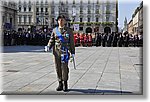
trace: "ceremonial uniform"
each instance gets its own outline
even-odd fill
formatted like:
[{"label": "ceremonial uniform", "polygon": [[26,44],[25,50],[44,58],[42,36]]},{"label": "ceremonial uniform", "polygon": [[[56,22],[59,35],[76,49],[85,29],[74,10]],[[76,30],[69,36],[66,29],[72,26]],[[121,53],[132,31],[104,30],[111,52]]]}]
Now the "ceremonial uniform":
[{"label": "ceremonial uniform", "polygon": [[[71,54],[75,54],[74,36],[73,33],[72,29],[68,28],[69,27],[65,27],[61,28],[58,27],[54,28],[52,33],[51,36],[51,37],[48,43],[48,47],[49,45],[51,49],[53,46],[53,52],[55,63],[56,70],[57,74],[58,81],[59,81],[61,85],[62,81],[67,82],[68,78],[69,68],[68,69],[68,64],[69,58]],[[65,54],[68,54],[68,59],[64,61],[62,61],[62,54],[64,54],[64,51],[65,51]],[[59,31],[60,33],[64,39],[64,41],[67,43],[63,43],[60,39],[57,34]],[[64,50],[61,48],[65,48],[68,50]],[[62,89],[60,88],[59,88],[60,90],[57,89],[57,91],[59,91]]]}]

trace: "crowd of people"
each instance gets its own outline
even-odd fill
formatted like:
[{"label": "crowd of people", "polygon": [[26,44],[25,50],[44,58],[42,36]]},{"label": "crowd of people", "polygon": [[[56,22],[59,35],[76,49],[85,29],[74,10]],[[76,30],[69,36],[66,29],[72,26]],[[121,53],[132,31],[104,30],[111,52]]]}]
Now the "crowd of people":
[{"label": "crowd of people", "polygon": [[78,46],[94,46],[99,47],[97,46],[108,47],[127,47],[131,46],[138,47],[142,47],[143,45],[143,38],[142,34],[138,35],[128,34],[128,32],[124,32],[126,33],[100,33],[90,34],[78,33],[74,34],[75,45]]},{"label": "crowd of people", "polygon": [[4,46],[19,45],[38,45],[43,46],[47,45],[48,42],[50,38],[50,33],[39,32],[33,33],[28,32],[24,32],[18,31],[20,32],[12,31],[4,31],[3,34],[3,40],[4,38],[3,42]]},{"label": "crowd of people", "polygon": [[[76,48],[78,46],[89,47],[94,46],[99,47],[97,46],[108,47],[129,47],[127,46],[142,47],[143,45],[143,35],[141,34],[138,35],[128,34],[128,32],[122,33],[114,33],[115,32],[111,33],[78,33],[74,33],[74,40]],[[50,32],[39,32],[39,31],[35,33],[25,32],[17,31],[19,32],[13,31],[4,31],[3,34],[3,42],[4,46],[21,45],[33,45],[46,46],[50,38],[51,34]]]}]

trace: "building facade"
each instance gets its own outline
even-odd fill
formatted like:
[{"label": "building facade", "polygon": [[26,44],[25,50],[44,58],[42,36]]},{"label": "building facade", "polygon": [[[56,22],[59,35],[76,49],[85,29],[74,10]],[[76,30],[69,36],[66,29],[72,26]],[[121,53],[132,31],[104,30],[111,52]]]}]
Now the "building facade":
[{"label": "building facade", "polygon": [[142,35],[143,31],[143,2],[141,2],[139,8],[139,33],[141,33]]},{"label": "building facade", "polygon": [[73,29],[74,24],[78,24],[79,26],[79,32],[89,33],[98,32],[102,32],[100,33],[107,32],[105,33],[112,32],[117,32],[118,30],[118,1],[116,0],[86,0],[52,0],[48,2],[47,0],[43,0],[41,1],[37,1],[33,2],[29,1],[22,1],[24,2],[19,1],[18,6],[18,26],[20,29],[21,30],[28,30],[28,31],[36,29],[46,30],[48,28],[52,28],[56,26],[54,25],[57,25],[56,19],[59,14],[63,14],[67,17],[68,21],[68,26],[71,26]]},{"label": "building facade", "polygon": [[0,11],[2,19],[1,20],[1,29],[3,30],[10,31],[18,29],[17,28],[17,3],[16,3],[12,1],[0,1],[1,7],[1,11]]},{"label": "building facade", "polygon": [[[132,16],[132,20],[131,18],[132,24],[130,24],[131,22],[128,23],[128,28],[129,26],[128,31],[128,32],[133,32],[130,34],[138,35],[136,34],[140,35],[138,34],[143,34],[143,1],[142,1],[139,6],[139,7],[136,8]],[[132,28],[132,31],[131,30]]]},{"label": "building facade", "polygon": [[49,15],[50,11],[50,6],[48,2],[46,1],[39,1],[41,2],[37,1],[33,2],[29,1],[22,1],[24,2],[19,1],[18,6],[18,30],[27,31],[32,31],[32,32],[36,30],[47,30],[47,28],[48,28],[50,24],[49,25],[50,13]]},{"label": "building facade", "polygon": [[128,32],[129,34],[133,34],[133,20],[130,20],[129,24],[128,22]]},{"label": "building facade", "polygon": [[52,20],[51,20],[53,25],[54,22],[55,24],[54,20],[60,13],[65,14],[66,14],[71,21],[71,26],[73,26],[75,24],[79,24],[79,31],[82,32],[86,33],[101,32],[101,33],[106,32],[114,32],[118,31],[118,1],[106,0],[87,0],[89,1],[81,0],[76,1],[74,0],[71,1],[67,0],[59,0],[59,2],[52,1],[51,5],[53,5],[51,9],[52,10],[51,15]]},{"label": "building facade", "polygon": [[133,17],[133,32],[135,35],[139,33],[138,32],[139,28],[138,30],[139,22],[139,14],[138,7],[135,11],[135,14],[134,12],[132,19]]}]

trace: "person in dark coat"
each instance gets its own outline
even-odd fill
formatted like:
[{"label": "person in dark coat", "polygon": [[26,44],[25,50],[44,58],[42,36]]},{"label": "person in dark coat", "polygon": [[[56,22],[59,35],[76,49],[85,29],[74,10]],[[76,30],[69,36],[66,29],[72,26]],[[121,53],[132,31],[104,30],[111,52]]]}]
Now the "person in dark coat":
[{"label": "person in dark coat", "polygon": [[118,38],[118,34],[116,33],[114,33],[113,42],[113,47],[117,47]]},{"label": "person in dark coat", "polygon": [[109,33],[107,37],[107,47],[111,47],[112,42],[113,38],[111,33]]},{"label": "person in dark coat", "polygon": [[121,32],[119,35],[118,42],[118,46],[121,47],[122,47],[123,43],[123,37]]},{"label": "person in dark coat", "polygon": [[102,34],[98,33],[97,32],[95,40],[96,44],[96,47],[101,46],[101,35]]},{"label": "person in dark coat", "polygon": [[105,33],[103,34],[102,35],[102,46],[105,47],[106,45],[107,38],[107,34]]},{"label": "person in dark coat", "polygon": [[123,46],[128,47],[129,45],[129,36],[128,32],[125,32],[124,35],[125,35],[124,39],[124,43],[125,45]]},{"label": "person in dark coat", "polygon": [[134,47],[139,47],[139,38],[137,34],[135,35],[134,36]]}]

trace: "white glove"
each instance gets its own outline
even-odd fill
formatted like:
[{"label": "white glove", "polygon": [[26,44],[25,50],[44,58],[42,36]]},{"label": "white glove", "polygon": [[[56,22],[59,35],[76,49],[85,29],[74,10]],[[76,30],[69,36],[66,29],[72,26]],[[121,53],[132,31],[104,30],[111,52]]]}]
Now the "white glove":
[{"label": "white glove", "polygon": [[72,54],[72,57],[75,57],[75,54]]},{"label": "white glove", "polygon": [[49,49],[50,47],[49,46],[45,46],[44,51],[47,52],[51,49]]},{"label": "white glove", "polygon": [[75,57],[75,54],[71,54],[70,61],[71,62],[73,62],[73,58]]}]

